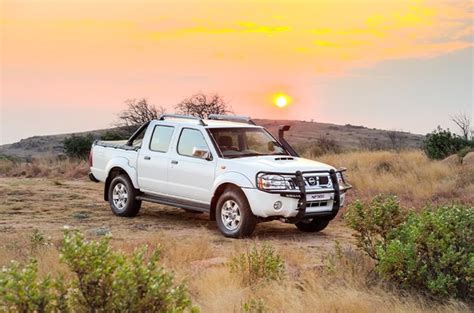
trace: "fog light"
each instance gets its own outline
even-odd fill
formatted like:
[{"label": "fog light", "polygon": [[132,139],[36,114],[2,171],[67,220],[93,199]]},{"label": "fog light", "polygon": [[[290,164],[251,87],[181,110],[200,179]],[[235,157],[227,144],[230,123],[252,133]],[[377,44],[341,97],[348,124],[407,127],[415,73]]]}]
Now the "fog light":
[{"label": "fog light", "polygon": [[282,207],[282,202],[280,201],[276,201],[273,206],[275,210],[280,210]]}]

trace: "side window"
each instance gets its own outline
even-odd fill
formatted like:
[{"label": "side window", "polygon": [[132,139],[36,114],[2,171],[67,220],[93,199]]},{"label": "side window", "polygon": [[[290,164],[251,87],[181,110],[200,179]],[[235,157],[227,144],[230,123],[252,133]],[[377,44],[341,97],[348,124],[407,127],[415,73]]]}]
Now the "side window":
[{"label": "side window", "polygon": [[150,143],[150,150],[160,152],[167,152],[169,147],[174,130],[174,127],[170,126],[165,126],[160,125],[156,126],[153,132]]},{"label": "side window", "polygon": [[179,154],[187,156],[193,156],[193,151],[194,147],[200,148],[204,148],[209,149],[207,144],[201,132],[201,131],[194,129],[184,128],[181,133],[179,140],[177,149]]}]

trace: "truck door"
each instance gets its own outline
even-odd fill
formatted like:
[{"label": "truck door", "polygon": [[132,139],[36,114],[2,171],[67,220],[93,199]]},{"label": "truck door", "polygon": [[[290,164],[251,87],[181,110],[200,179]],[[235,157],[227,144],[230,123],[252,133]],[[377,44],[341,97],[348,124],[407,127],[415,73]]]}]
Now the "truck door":
[{"label": "truck door", "polygon": [[176,148],[170,155],[168,178],[169,184],[169,195],[188,200],[198,201],[199,202],[209,204],[211,200],[216,164],[216,155],[207,159],[202,156],[195,156],[196,149],[209,151],[209,156],[211,156],[210,142],[207,142],[205,136],[201,130],[187,127],[183,127],[180,132]]},{"label": "truck door", "polygon": [[160,195],[167,195],[169,191],[168,184],[168,165],[170,161],[169,156],[170,143],[174,133],[175,127],[167,125],[155,125],[149,141],[144,142],[139,153],[137,165],[138,181],[141,191],[143,192]]}]

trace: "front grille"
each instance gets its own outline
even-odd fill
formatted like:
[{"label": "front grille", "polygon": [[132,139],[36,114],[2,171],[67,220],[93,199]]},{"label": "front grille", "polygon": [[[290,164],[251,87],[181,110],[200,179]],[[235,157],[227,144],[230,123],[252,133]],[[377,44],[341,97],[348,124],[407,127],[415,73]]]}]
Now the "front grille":
[{"label": "front grille", "polygon": [[[328,176],[304,176],[305,184],[306,186],[311,187],[317,187],[319,186],[326,187],[328,186],[330,181]],[[290,179],[290,186],[293,187],[293,186],[297,186],[297,181],[296,177]]]},{"label": "front grille", "polygon": [[[329,176],[321,176],[314,175],[310,176],[303,176],[306,188],[330,188],[331,186],[331,182],[329,178]],[[297,177],[293,176],[286,176],[286,179],[291,190],[292,189],[298,189]]]},{"label": "front grille", "polygon": [[319,185],[328,185],[329,183],[329,177],[325,176],[319,176]]},{"label": "front grille", "polygon": [[313,201],[311,202],[307,202],[307,207],[320,207],[327,206],[328,204],[328,202],[326,201]]}]

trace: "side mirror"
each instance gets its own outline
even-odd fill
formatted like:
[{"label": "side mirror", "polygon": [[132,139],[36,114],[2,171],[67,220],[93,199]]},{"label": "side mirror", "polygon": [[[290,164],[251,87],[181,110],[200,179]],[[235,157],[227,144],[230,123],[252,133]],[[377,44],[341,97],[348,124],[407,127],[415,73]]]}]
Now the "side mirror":
[{"label": "side mirror", "polygon": [[192,152],[193,157],[195,157],[207,160],[211,160],[212,158],[211,154],[207,147],[193,147],[193,154]]}]

